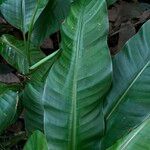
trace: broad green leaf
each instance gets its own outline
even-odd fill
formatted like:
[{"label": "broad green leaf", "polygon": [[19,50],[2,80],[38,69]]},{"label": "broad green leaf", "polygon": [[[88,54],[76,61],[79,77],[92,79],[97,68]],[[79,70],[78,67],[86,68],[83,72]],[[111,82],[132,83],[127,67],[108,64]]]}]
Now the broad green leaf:
[{"label": "broad green leaf", "polygon": [[4,3],[3,2],[3,0],[0,0],[0,4]]},{"label": "broad green leaf", "polygon": [[35,131],[28,140],[26,144],[27,145],[25,145],[23,150],[48,150],[48,147],[46,139],[43,133],[39,131]]},{"label": "broad green leaf", "polygon": [[66,16],[67,16],[69,8],[70,8],[70,0],[49,0],[49,1],[46,7],[43,11],[35,24],[33,32],[31,41],[36,45],[40,45],[46,37],[47,37],[51,34],[59,30],[60,28],[60,26]]},{"label": "broad green leaf", "polygon": [[35,130],[39,130],[43,131],[43,118],[44,112],[42,98],[42,94],[44,91],[44,87],[45,79],[47,76],[48,72],[50,69],[55,60],[57,59],[60,54],[60,51],[56,51],[56,52],[45,58],[49,57],[48,58],[48,60],[43,64],[38,67],[29,77],[30,79],[27,83],[25,87],[24,93],[22,98],[25,109],[26,109],[25,114],[25,118],[26,128],[29,133],[33,132]]},{"label": "broad green leaf", "polygon": [[106,99],[104,107],[106,108],[104,110],[106,118],[106,132],[103,141],[104,148],[105,147],[111,146],[116,140],[120,138],[138,125],[145,120],[150,113],[150,77],[149,79],[150,73],[150,20],[145,23],[141,29],[133,38],[128,41],[119,54],[116,55],[113,59],[113,63],[114,73],[113,78],[113,85],[111,90]]},{"label": "broad green leaf", "polygon": [[1,44],[2,42],[1,46],[0,53],[8,63],[18,70],[22,73],[23,73],[23,74],[28,72],[29,68],[29,64],[25,49],[24,44],[23,42],[15,39],[15,37],[8,35],[4,36],[2,36],[1,39]]},{"label": "broad green leaf", "polygon": [[0,6],[0,10],[6,20],[11,24],[25,33],[29,30],[29,29],[35,22],[41,13],[42,11],[45,7],[48,1],[49,0],[5,0]]},{"label": "broad green leaf", "polygon": [[126,136],[118,141],[117,143],[112,146],[113,147],[108,148],[108,150],[149,150],[150,148],[150,143],[149,145],[150,137],[150,118],[149,118],[143,122],[139,127],[135,129]]},{"label": "broad green leaf", "polygon": [[107,2],[108,7],[115,3],[117,0],[106,0]]},{"label": "broad green leaf", "polygon": [[47,77],[42,98],[44,102],[44,132],[48,141],[49,149],[65,150],[88,149],[100,149],[100,139],[103,134],[105,126],[103,112],[102,108],[103,98],[110,86],[111,82],[111,61],[107,44],[107,32],[108,30],[107,9],[105,0],[78,0],[73,3],[69,15],[63,24],[61,32],[62,37],[62,41],[61,45],[62,51],[61,55],[57,61],[53,65]]},{"label": "broad green leaf", "polygon": [[11,88],[8,87],[4,85],[0,84],[0,133],[11,124],[16,112],[17,108],[18,99],[18,95],[17,92],[12,91]]},{"label": "broad green leaf", "polygon": [[26,130],[30,133],[31,133],[35,130],[38,130],[43,131],[43,117],[44,111],[42,103],[42,95],[44,88],[44,83],[40,82],[28,82],[26,86],[24,92],[23,99],[22,97],[24,108],[25,106],[25,122]]},{"label": "broad green leaf", "polygon": [[[25,46],[23,41],[18,40],[14,37],[10,35],[5,35],[1,37],[0,53],[9,64],[15,68],[20,72],[24,74],[28,73],[29,71],[29,66],[28,55],[27,55]],[[34,48],[32,45],[30,48],[30,60],[32,64],[39,61],[41,59],[46,56],[40,51],[41,50]]]}]

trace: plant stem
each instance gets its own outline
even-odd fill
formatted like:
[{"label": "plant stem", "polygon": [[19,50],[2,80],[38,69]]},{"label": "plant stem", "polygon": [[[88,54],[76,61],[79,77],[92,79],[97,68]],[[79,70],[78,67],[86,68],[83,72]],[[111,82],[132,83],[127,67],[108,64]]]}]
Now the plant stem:
[{"label": "plant stem", "polygon": [[25,33],[23,31],[22,35],[23,33],[23,37],[25,48],[26,50],[27,46],[27,43]]},{"label": "plant stem", "polygon": [[31,70],[33,70],[37,68],[51,59],[56,55],[60,53],[60,50],[58,50],[53,53],[44,58],[29,68]]},{"label": "plant stem", "polygon": [[33,29],[35,17],[38,9],[37,6],[36,6],[34,15],[33,15],[29,29],[27,43],[27,47],[26,48],[28,56],[29,66],[31,65],[31,61],[30,52],[30,47],[31,37]]}]

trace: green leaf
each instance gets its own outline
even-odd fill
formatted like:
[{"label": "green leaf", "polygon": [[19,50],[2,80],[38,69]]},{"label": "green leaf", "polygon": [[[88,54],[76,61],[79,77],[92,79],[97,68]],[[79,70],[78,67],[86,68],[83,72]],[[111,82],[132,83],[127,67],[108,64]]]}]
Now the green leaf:
[{"label": "green leaf", "polygon": [[114,72],[113,77],[113,84],[112,88],[105,101],[104,110],[106,118],[106,132],[103,141],[104,149],[109,146],[110,146],[118,139],[140,124],[150,113],[150,77],[149,79],[150,73],[150,33],[149,35],[150,29],[150,20],[145,23],[139,32],[133,38],[128,41],[121,51],[121,52],[116,55],[113,59],[113,66]]},{"label": "green leaf", "polygon": [[22,97],[24,107],[25,107],[26,112],[25,113],[25,122],[26,130],[30,133],[31,133],[36,130],[44,131],[43,130],[43,117],[44,111],[42,101],[41,99],[42,97],[41,93],[43,93],[44,87],[44,83],[40,82],[28,82],[26,86],[24,92],[23,99]]},{"label": "green leaf", "polygon": [[39,131],[35,131],[28,140],[23,150],[48,150],[48,147],[46,139],[43,133]]},{"label": "green leaf", "polygon": [[61,150],[72,149],[72,150],[79,149],[100,149],[100,138],[103,134],[105,126],[104,123],[103,109],[102,108],[103,98],[110,86],[111,82],[111,60],[108,49],[107,44],[107,32],[108,30],[107,9],[105,0],[78,0],[73,3],[69,15],[63,24],[61,33],[62,37],[62,41],[61,45],[62,51],[61,55],[57,61],[53,65],[46,80],[42,97],[44,104],[44,132],[46,136],[48,143],[50,149],[57,149]]},{"label": "green leaf", "polygon": [[18,99],[18,95],[17,92],[12,91],[10,87],[8,85],[8,87],[5,85],[0,84],[0,133],[11,124],[15,115],[17,108]]},{"label": "green leaf", "polygon": [[18,70],[22,73],[23,73],[23,74],[28,72],[29,68],[28,57],[27,59],[26,51],[24,45],[25,44],[21,41],[15,39],[15,37],[8,35],[4,35],[6,36],[2,36],[1,39],[2,44],[1,46],[0,53],[9,64]]},{"label": "green leaf", "polygon": [[4,1],[6,0],[0,0],[0,6]]},{"label": "green leaf", "polygon": [[150,143],[149,145],[150,137],[150,118],[149,118],[143,122],[139,127],[135,129],[126,136],[118,141],[117,143],[112,146],[113,147],[108,148],[108,150],[146,150],[150,149]]},{"label": "green leaf", "polygon": [[108,7],[115,3],[117,0],[106,0],[107,2]]},{"label": "green leaf", "polygon": [[60,26],[66,16],[67,16],[69,8],[70,8],[70,0],[49,0],[49,1],[46,7],[43,11],[35,24],[34,29],[32,34],[32,38],[31,41],[36,45],[40,45],[46,37],[47,37],[51,34],[59,30],[60,28]]},{"label": "green leaf", "polygon": [[[25,87],[24,93],[22,98],[23,102],[23,104],[26,110],[25,113],[25,118],[26,128],[29,133],[33,132],[35,130],[39,130],[43,131],[44,126],[43,125],[43,120],[44,111],[43,107],[42,94],[44,91],[44,87],[45,79],[51,67],[54,62],[58,57],[59,56],[61,51],[56,51],[56,52],[45,58],[44,59],[45,61],[47,57],[48,58],[46,62],[45,63],[40,65],[29,77],[30,79],[27,83]],[[35,64],[34,66],[36,66]]]},{"label": "green leaf", "polygon": [[15,0],[5,0],[0,6],[0,10],[6,20],[11,24],[25,33],[29,30],[29,29],[35,22],[41,13],[42,11],[45,7],[48,1],[48,0]]},{"label": "green leaf", "polygon": [[[28,57],[25,46],[23,41],[18,40],[14,37],[10,35],[4,35],[1,37],[0,52],[0,53],[9,64],[15,68],[20,72],[24,74],[27,74],[29,71],[29,64]],[[39,49],[37,49],[32,46],[30,48],[30,58],[31,64],[37,62],[45,56]]]}]

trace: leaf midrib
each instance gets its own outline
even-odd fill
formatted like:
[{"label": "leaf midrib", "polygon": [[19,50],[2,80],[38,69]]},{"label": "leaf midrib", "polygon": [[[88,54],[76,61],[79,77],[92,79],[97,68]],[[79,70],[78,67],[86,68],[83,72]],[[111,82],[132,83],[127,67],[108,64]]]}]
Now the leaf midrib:
[{"label": "leaf midrib", "polygon": [[143,124],[131,137],[132,138],[127,139],[123,145],[122,144],[123,147],[119,150],[125,150],[125,148],[130,144],[128,143],[132,143],[131,142],[134,138],[135,136],[139,134],[142,129],[147,125],[149,118],[150,115],[147,115],[149,116],[145,119],[144,123],[145,121],[147,122]]},{"label": "leaf midrib", "polygon": [[21,49],[19,49],[15,46],[9,42],[5,36],[3,36],[2,39],[3,42],[11,47],[17,51],[17,52],[25,57],[27,56],[25,55],[24,54],[24,53],[19,50]]},{"label": "leaf midrib", "polygon": [[71,139],[71,145],[69,147],[73,150],[75,150],[77,145],[77,138],[76,140],[77,132],[77,81],[78,81],[77,77],[78,73],[78,65],[79,51],[81,50],[82,40],[81,41],[82,37],[83,28],[84,24],[83,21],[84,9],[83,7],[84,3],[83,3],[79,17],[77,25],[77,29],[75,38],[76,40],[75,39],[75,44],[73,48],[75,51],[75,63],[74,67],[73,82],[72,100],[71,116],[69,117],[71,118],[70,125],[72,133],[72,134],[70,133],[69,135],[70,137],[71,135],[73,136],[68,138]]},{"label": "leaf midrib", "polygon": [[123,98],[125,97],[128,92],[132,87],[134,84],[145,70],[148,66],[150,62],[150,60],[145,64],[144,68],[143,66],[142,68],[139,73],[138,73],[130,84],[129,87],[124,91],[126,92],[123,92],[122,96],[121,96],[111,111],[107,116],[106,119],[107,121],[113,113],[121,102],[122,102]]}]

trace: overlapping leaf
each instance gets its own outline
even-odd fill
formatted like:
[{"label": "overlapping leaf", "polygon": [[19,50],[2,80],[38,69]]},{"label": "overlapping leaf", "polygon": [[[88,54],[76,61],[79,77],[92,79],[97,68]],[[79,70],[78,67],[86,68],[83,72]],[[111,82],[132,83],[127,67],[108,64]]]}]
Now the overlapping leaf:
[{"label": "overlapping leaf", "polygon": [[46,7],[40,16],[35,24],[32,36],[32,42],[36,45],[40,45],[46,37],[60,29],[61,24],[67,15],[70,7],[70,0],[49,0],[49,1]]},{"label": "overlapping leaf", "polygon": [[129,40],[120,53],[116,55],[113,59],[114,76],[112,89],[107,97],[105,105],[106,124],[106,128],[107,128],[103,142],[104,147],[107,147],[111,145],[118,139],[140,124],[144,120],[149,116],[150,112],[150,56],[150,20],[144,24],[142,28],[137,35],[136,35],[130,40]]},{"label": "overlapping leaf", "polygon": [[54,62],[58,57],[60,55],[60,51],[56,51],[55,53],[50,55],[51,56],[47,56],[49,59],[43,64],[36,69],[29,77],[30,79],[26,84],[23,96],[22,98],[25,109],[26,109],[25,114],[25,118],[26,128],[29,133],[33,132],[35,130],[39,130],[43,131],[44,125],[43,121],[44,121],[43,117],[44,113],[42,97],[42,93],[44,92],[44,87],[45,79],[51,67]]},{"label": "overlapping leaf", "polygon": [[105,127],[104,122],[102,107],[103,96],[104,96],[109,88],[111,81],[111,60],[109,55],[109,51],[107,47],[107,40],[108,22],[107,17],[106,4],[105,0],[78,0],[72,3],[71,11],[69,15],[62,26],[62,33],[61,31],[62,39],[61,47],[63,51],[61,55],[52,67],[47,78],[42,98],[44,102],[44,131],[46,135],[48,141],[49,149],[57,149],[61,150],[72,149],[100,149],[100,138],[102,135]]},{"label": "overlapping leaf", "polygon": [[107,0],[107,5],[110,6],[116,2],[118,0]]},{"label": "overlapping leaf", "polygon": [[150,137],[150,118],[146,119],[137,129],[135,129],[126,136],[118,141],[116,144],[109,148],[107,149],[110,150],[146,150],[150,149],[150,143],[149,145]]},{"label": "overlapping leaf", "polygon": [[0,8],[1,12],[7,21],[11,24],[17,28],[21,30],[25,33],[29,30],[30,26],[32,26],[35,22],[41,13],[42,11],[45,7],[48,1],[48,0],[15,0],[5,0],[0,6]]},{"label": "overlapping leaf", "polygon": [[7,86],[0,83],[0,133],[7,127],[11,124],[16,112],[17,108],[18,99],[18,95],[17,92],[12,91],[12,89],[8,86],[7,88]]},{"label": "overlapping leaf", "polygon": [[[34,28],[31,41],[36,45],[40,45],[47,36],[55,32],[60,29],[61,24],[67,15],[70,8],[70,3],[74,1],[68,0],[64,0],[66,1],[60,0],[49,0],[49,1],[46,7],[38,19],[34,27]],[[107,0],[107,5],[109,6],[116,2],[116,0]]]},{"label": "overlapping leaf", "polygon": [[23,150],[48,150],[48,147],[46,139],[43,133],[39,131],[35,131],[28,140]]},{"label": "overlapping leaf", "polygon": [[[18,40],[14,37],[10,35],[5,35],[1,37],[1,41],[0,48],[1,46],[0,53],[8,63],[18,70],[20,72],[24,74],[28,73],[29,71],[29,67],[28,54],[27,54],[25,46],[23,41]],[[30,58],[31,64],[33,64],[41,59],[46,56],[40,51],[41,50],[35,48],[32,46],[31,45],[29,56],[30,54]]]}]

